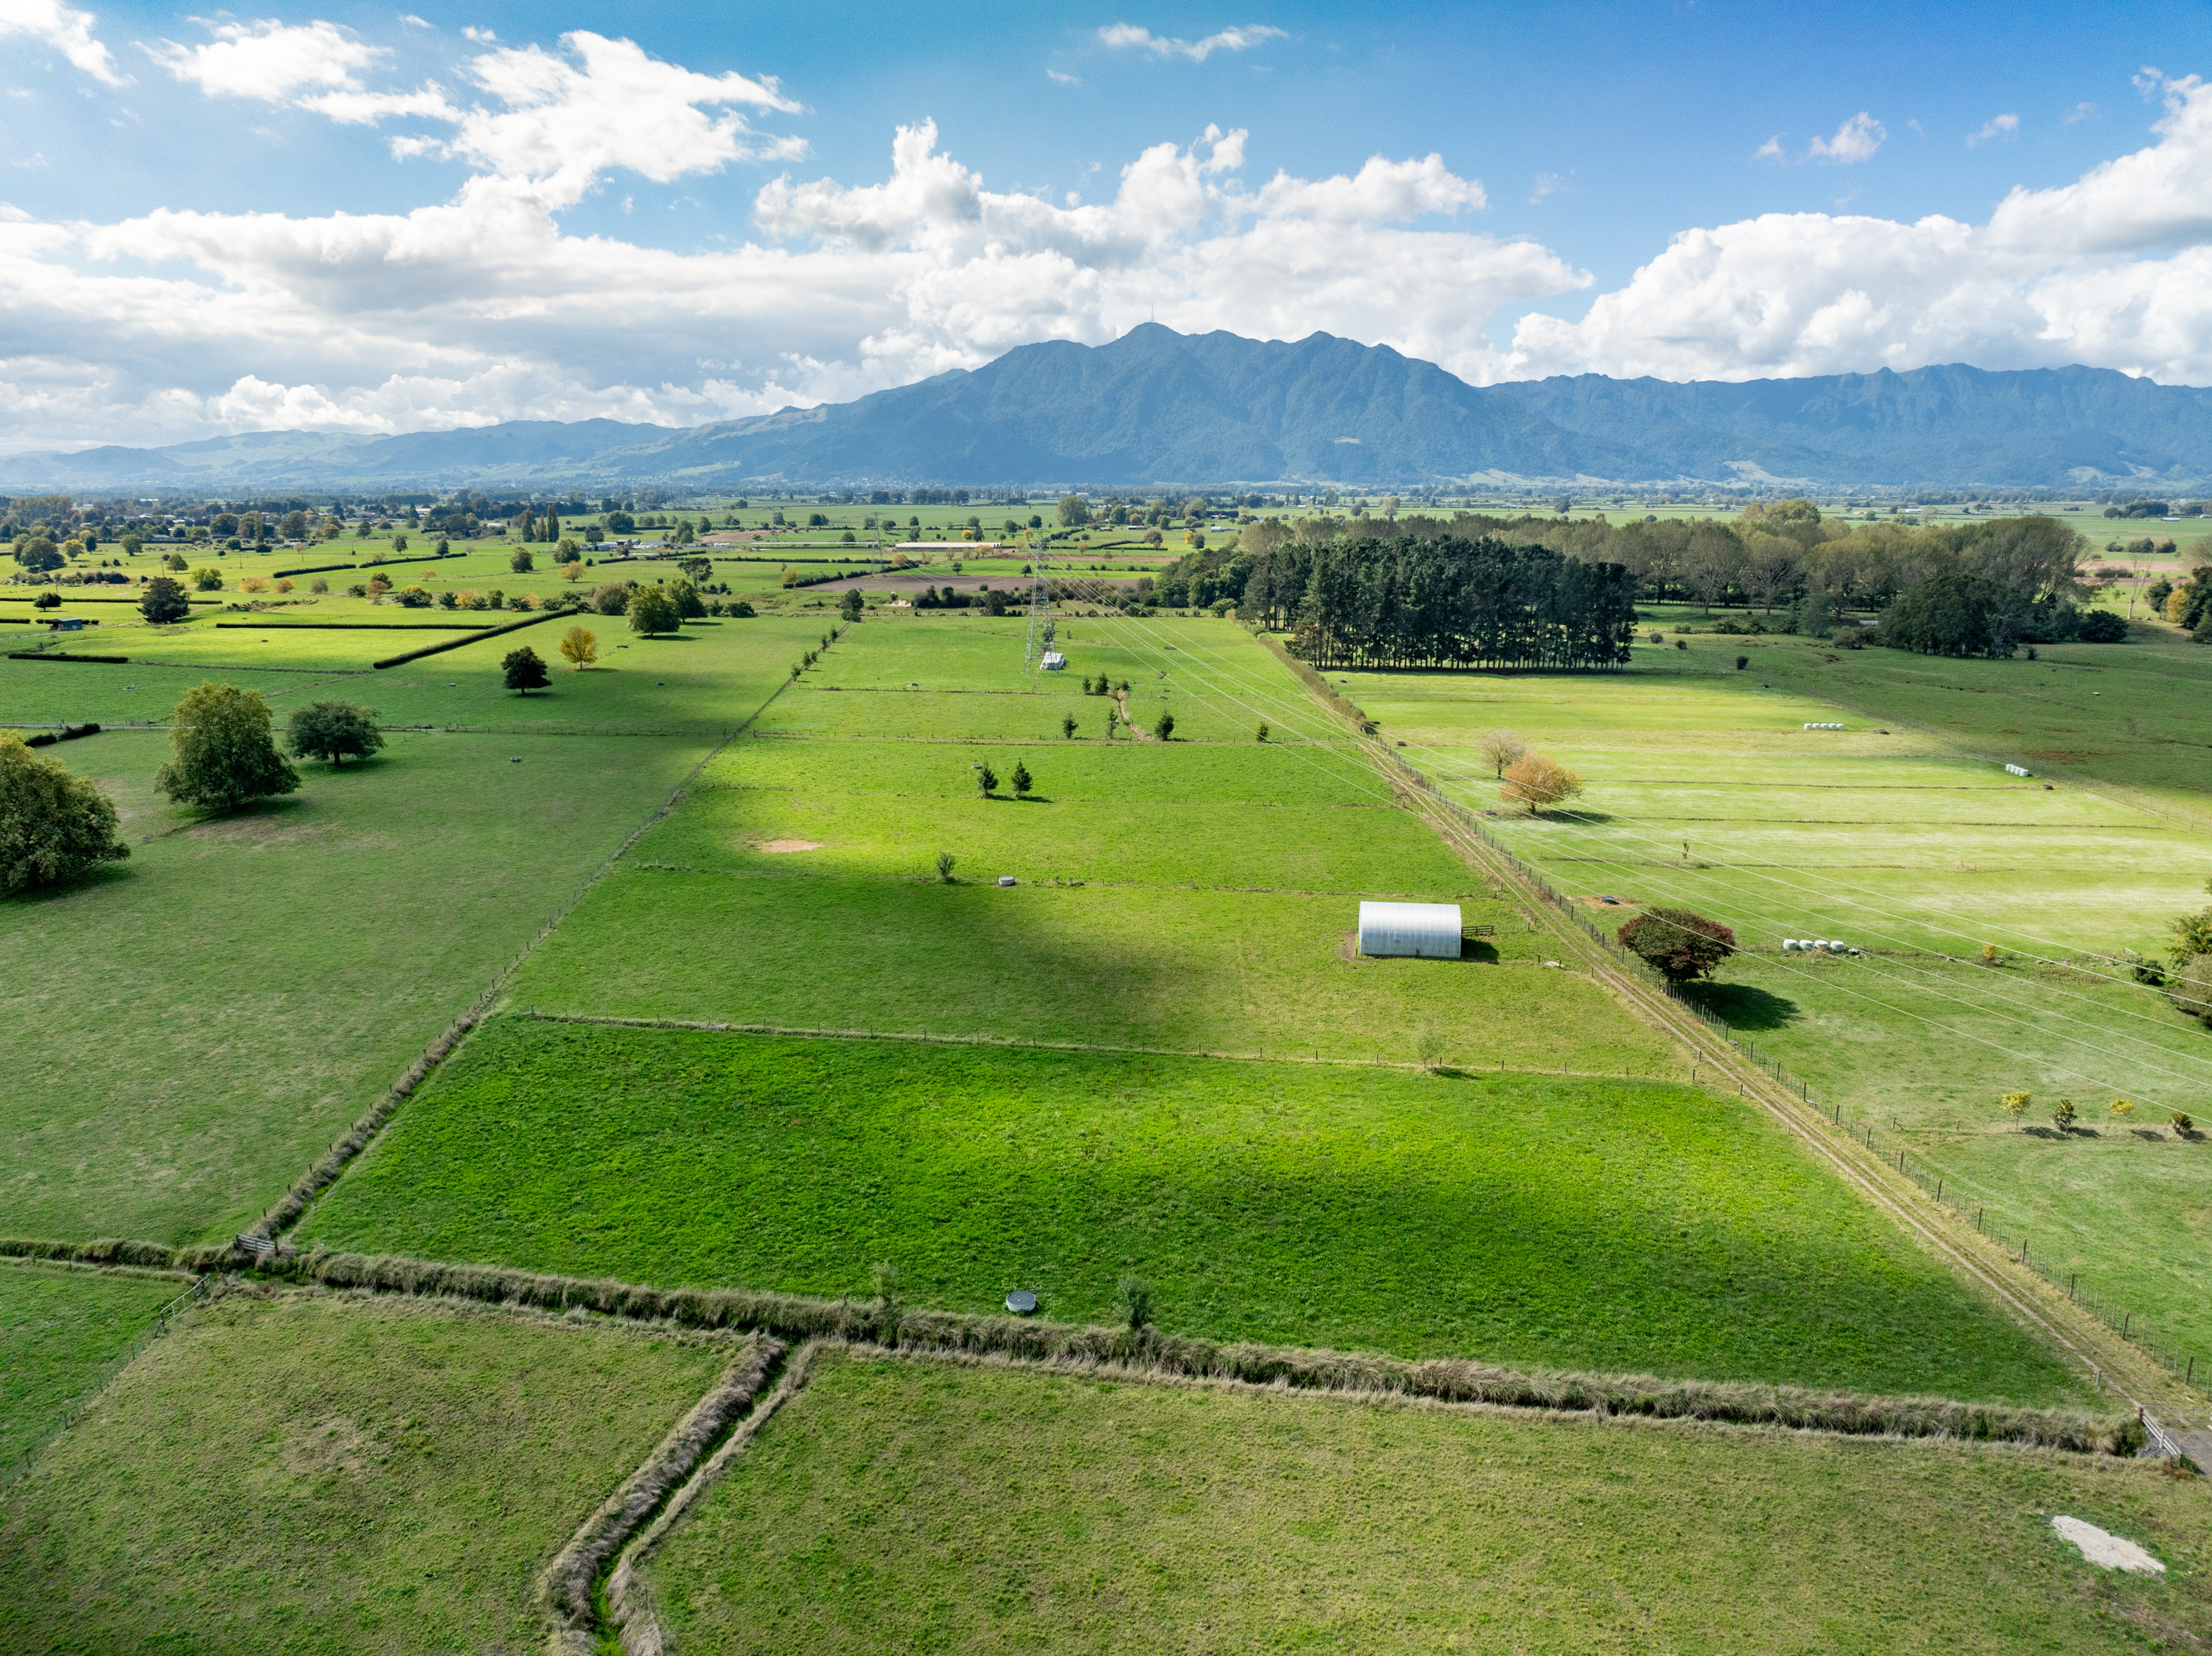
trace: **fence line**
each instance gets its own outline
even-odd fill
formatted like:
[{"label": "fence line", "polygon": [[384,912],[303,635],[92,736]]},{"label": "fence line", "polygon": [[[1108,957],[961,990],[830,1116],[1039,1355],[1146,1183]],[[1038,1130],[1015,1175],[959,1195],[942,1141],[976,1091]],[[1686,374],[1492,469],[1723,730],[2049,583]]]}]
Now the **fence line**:
[{"label": "fence line", "polygon": [[1829,1123],[1835,1132],[1858,1143],[1954,1215],[2099,1319],[2126,1342],[2151,1356],[2185,1384],[2192,1384],[2198,1357],[2154,1330],[2144,1316],[2081,1285],[2079,1273],[2033,1250],[2029,1238],[2010,1234],[1989,1221],[1984,1204],[1972,1203],[1951,1189],[1954,1181],[1916,1157],[1909,1148],[1887,1141],[1863,1116],[1844,1122],[1843,1107],[1814,1099],[1808,1081],[1790,1072],[1779,1061],[1758,1053],[1755,1040],[1737,1037],[1725,1020],[1686,996],[1559,893],[1539,871],[1508,847],[1466,807],[1445,796],[1434,783],[1387,749],[1379,749],[1407,783],[1422,790],[1429,800],[1449,813],[1457,827],[1474,836],[1536,890],[1560,914],[1573,920],[1617,968],[1659,991],[1702,1020],[1745,1059],[1757,1065]]}]

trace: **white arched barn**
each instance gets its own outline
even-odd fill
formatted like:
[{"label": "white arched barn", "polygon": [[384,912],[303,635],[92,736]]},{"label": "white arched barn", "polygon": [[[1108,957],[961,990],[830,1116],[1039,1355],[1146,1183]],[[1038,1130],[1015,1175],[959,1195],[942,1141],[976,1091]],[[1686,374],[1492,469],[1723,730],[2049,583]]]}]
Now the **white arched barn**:
[{"label": "white arched barn", "polygon": [[1363,955],[1460,959],[1462,933],[1462,911],[1457,904],[1430,904],[1385,901],[1361,901],[1358,913],[1358,952]]}]

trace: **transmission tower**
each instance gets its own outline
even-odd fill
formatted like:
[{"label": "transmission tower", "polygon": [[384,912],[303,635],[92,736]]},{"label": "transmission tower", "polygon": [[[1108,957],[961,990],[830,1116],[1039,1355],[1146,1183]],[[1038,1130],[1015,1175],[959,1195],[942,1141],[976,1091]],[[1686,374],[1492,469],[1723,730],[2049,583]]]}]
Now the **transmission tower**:
[{"label": "transmission tower", "polygon": [[1052,610],[1048,566],[1042,555],[1033,555],[1031,561],[1033,575],[1024,654],[1024,672],[1032,675],[1041,670],[1044,655],[1054,649],[1055,626]]}]

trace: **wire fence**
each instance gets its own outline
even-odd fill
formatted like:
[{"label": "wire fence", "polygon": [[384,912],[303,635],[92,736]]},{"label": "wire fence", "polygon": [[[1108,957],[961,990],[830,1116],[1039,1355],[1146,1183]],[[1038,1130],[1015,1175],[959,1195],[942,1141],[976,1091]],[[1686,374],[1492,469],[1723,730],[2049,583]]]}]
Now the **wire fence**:
[{"label": "wire fence", "polygon": [[[167,1332],[172,1321],[204,1296],[216,1280],[212,1275],[201,1275],[182,1293],[156,1309],[126,1348],[102,1367],[102,1376],[117,1372],[134,1360],[147,1345]],[[104,1387],[103,1384],[89,1386],[70,1402],[42,1436],[24,1447],[18,1460],[0,1472],[0,1489],[25,1477],[45,1448],[78,1422]]]},{"label": "wire fence", "polygon": [[2143,1314],[2082,1284],[2080,1271],[2034,1250],[2031,1238],[2009,1232],[1989,1217],[1986,1203],[1972,1200],[1951,1176],[1920,1160],[1910,1148],[1882,1136],[1870,1119],[1814,1097],[1809,1082],[1758,1050],[1755,1040],[1737,1034],[1726,1020],[1696,1001],[1627,949],[1504,843],[1469,809],[1444,795],[1436,784],[1386,749],[1373,748],[1404,781],[1422,790],[1429,802],[1449,814],[1455,826],[1478,840],[1561,915],[1575,923],[1617,968],[1661,992],[1699,1018],[1742,1058],[1763,1071],[1827,1121],[1832,1130],[1867,1149],[1996,1245],[2186,1384],[2192,1384],[2199,1357],[2154,1328]]}]

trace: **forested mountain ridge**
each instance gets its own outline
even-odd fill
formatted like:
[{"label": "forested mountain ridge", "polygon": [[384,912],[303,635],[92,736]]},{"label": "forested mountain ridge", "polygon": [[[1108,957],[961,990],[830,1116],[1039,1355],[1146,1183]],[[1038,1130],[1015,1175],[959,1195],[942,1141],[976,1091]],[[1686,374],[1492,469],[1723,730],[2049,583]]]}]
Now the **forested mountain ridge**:
[{"label": "forested mountain ridge", "polygon": [[1991,372],[1963,366],[1744,382],[1618,380],[1591,373],[1475,387],[1428,361],[1319,332],[1297,342],[1258,341],[1221,331],[1191,336],[1150,323],[1096,348],[1061,340],[1022,346],[975,370],[957,370],[847,402],[678,429],[609,421],[527,422],[381,437],[293,432],[249,434],[148,450],[123,447],[0,457],[0,491],[145,487],[191,490],[257,484],[332,489],[454,486],[899,488],[931,485],[1137,488],[1152,485],[1300,484],[1363,489],[1788,482],[1814,488],[2133,486],[2174,493],[2212,478],[2212,391],[2083,367]]}]

